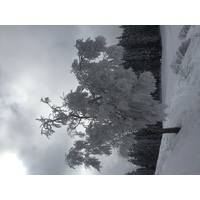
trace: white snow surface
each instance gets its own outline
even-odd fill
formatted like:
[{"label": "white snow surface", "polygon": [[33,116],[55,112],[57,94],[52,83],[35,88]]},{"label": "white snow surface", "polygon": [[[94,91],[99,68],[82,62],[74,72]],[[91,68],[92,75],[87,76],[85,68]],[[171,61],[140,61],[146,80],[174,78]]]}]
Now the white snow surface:
[{"label": "white snow surface", "polygon": [[164,134],[162,138],[158,160],[155,175],[200,175],[200,26],[191,26],[186,38],[192,38],[182,62],[181,67],[187,75],[186,78],[175,74],[170,67],[170,65],[177,50],[182,41],[178,37],[180,31],[183,26],[161,26],[162,45],[163,49],[162,64],[162,102],[168,105],[168,109],[166,109],[168,116],[163,123],[163,127],[181,127],[179,134]]}]

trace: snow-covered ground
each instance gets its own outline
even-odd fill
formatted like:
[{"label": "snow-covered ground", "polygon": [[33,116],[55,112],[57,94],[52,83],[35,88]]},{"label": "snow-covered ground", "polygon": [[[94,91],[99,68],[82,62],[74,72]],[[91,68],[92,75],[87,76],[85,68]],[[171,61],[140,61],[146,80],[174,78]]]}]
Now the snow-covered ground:
[{"label": "snow-covered ground", "polygon": [[162,68],[162,92],[163,102],[169,106],[167,110],[168,116],[166,120],[163,124],[164,127],[173,127],[180,126],[182,130],[177,134],[163,134],[155,175],[176,174],[184,174],[193,175],[200,174],[200,26],[192,26],[189,31],[187,37],[191,38],[191,42],[183,59],[181,67],[187,74],[186,79],[180,75],[174,74],[170,66],[176,51],[181,43],[182,41],[177,37],[182,27],[183,26],[161,26],[162,43],[163,47]]}]

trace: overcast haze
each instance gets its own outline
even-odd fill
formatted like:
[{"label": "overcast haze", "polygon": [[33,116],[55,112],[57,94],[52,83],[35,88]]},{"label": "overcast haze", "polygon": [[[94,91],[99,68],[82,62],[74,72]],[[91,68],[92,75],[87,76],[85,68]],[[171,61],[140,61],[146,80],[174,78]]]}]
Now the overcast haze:
[{"label": "overcast haze", "polygon": [[[47,116],[50,112],[49,108],[44,104],[40,102],[40,97],[50,97],[53,103],[59,104],[61,101],[60,97],[63,92],[67,93],[72,89],[76,89],[77,83],[74,75],[70,73],[72,60],[76,57],[77,52],[74,46],[77,39],[92,37],[92,38],[101,35],[105,36],[109,45],[118,43],[116,37],[120,36],[122,30],[116,26],[0,26],[0,125],[0,156],[7,152],[14,152],[21,161],[26,169],[27,174],[99,174],[94,170],[85,170],[82,166],[74,170],[64,164],[65,154],[72,145],[72,141],[66,132],[66,127],[57,130],[49,141],[45,136],[40,136],[39,122],[34,119],[42,115]],[[102,158],[102,174],[122,174],[133,170],[133,166],[124,160],[115,155],[107,158]]]}]

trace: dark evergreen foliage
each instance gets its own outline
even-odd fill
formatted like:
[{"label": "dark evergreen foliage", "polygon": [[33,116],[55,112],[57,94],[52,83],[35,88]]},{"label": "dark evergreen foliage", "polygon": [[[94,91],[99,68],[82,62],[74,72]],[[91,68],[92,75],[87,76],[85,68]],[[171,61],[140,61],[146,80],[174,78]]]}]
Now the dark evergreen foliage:
[{"label": "dark evergreen foliage", "polygon": [[[132,145],[131,149],[130,147],[129,158],[130,156],[129,162],[133,163],[133,164],[144,168],[148,171],[149,170],[153,173],[155,172],[157,160],[158,158],[160,144],[162,135],[157,134],[155,131],[155,133],[151,133],[153,132],[147,128],[148,129],[145,129],[141,130],[134,134],[134,137],[136,141],[136,144]],[[156,126],[160,128],[161,128],[161,123],[158,123]]]},{"label": "dark evergreen foliage", "polygon": [[[119,44],[124,48],[123,61],[122,66],[127,69],[132,68],[137,75],[145,71],[151,71],[156,79],[156,85],[157,89],[152,95],[155,100],[161,100],[161,54],[162,50],[161,43],[160,31],[159,26],[149,25],[126,25],[120,27],[124,30],[122,34],[119,38]],[[161,140],[162,135],[152,131],[152,127],[144,129],[132,134],[135,139],[136,143],[131,148],[129,154],[129,162],[130,162],[139,167],[137,170],[131,172],[125,173],[128,175],[149,175],[154,174],[158,157]],[[154,130],[157,128],[162,128],[162,123],[158,123],[154,126]]]},{"label": "dark evergreen foliage", "polygon": [[154,170],[149,169],[145,168],[140,168],[136,169],[137,170],[130,172],[124,174],[126,175],[153,175],[154,174]]},{"label": "dark evergreen foliage", "polygon": [[126,25],[121,27],[123,30],[122,36],[118,37],[119,41],[119,45],[120,45],[124,48],[123,61],[122,66],[127,69],[131,68],[139,75],[141,72],[146,71],[151,71],[156,79],[156,85],[157,89],[154,93],[153,95],[155,100],[161,100],[160,91],[161,83],[160,79],[161,53],[162,50],[161,45],[161,40],[159,26],[151,25]]}]

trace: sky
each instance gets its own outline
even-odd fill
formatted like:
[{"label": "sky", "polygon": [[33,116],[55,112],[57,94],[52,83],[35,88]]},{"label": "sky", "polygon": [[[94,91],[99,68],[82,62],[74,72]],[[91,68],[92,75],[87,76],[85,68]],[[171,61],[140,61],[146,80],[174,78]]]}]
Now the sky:
[{"label": "sky", "polygon": [[[67,135],[66,128],[58,129],[54,135],[49,140],[44,136],[40,134],[40,124],[36,119],[42,115],[47,117],[51,110],[44,104],[40,102],[40,97],[50,97],[53,103],[60,104],[61,102],[60,96],[76,88],[77,82],[74,75],[70,73],[72,61],[76,58],[77,51],[74,46],[77,39],[86,39],[89,37],[93,38],[99,35],[106,37],[108,45],[117,44],[118,40],[115,38],[121,35],[122,31],[118,26],[99,26],[75,26],[71,25],[61,26],[5,26],[1,25],[0,28],[0,126],[0,163],[5,163],[0,166],[0,174],[22,174],[39,175],[96,174],[100,173],[94,170],[87,170],[83,167],[79,167],[74,170],[69,168],[65,163],[65,155],[72,146],[73,142],[71,138]],[[134,166],[114,153],[114,155],[109,157],[102,157],[102,167],[101,174],[124,174],[125,173],[133,170]]]}]

